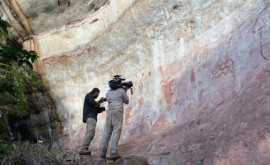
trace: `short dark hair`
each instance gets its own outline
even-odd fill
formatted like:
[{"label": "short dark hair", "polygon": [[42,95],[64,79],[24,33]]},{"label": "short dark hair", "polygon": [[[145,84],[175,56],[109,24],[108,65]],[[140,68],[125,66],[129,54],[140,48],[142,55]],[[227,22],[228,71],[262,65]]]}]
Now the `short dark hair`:
[{"label": "short dark hair", "polygon": [[99,92],[101,91],[97,88],[93,88],[91,92],[91,93],[95,94],[93,93]]}]

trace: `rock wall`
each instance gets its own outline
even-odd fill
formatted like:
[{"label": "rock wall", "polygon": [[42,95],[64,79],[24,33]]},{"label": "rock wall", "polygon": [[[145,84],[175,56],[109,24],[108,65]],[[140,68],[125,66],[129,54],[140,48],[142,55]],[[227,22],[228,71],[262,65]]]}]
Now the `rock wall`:
[{"label": "rock wall", "polygon": [[[130,104],[125,107],[124,126],[120,142],[124,143],[143,136],[151,132],[155,134],[174,123],[182,124],[195,119],[203,114],[205,110],[214,109],[226,101],[238,95],[243,86],[264,69],[270,69],[269,59],[270,55],[270,0],[199,0],[195,1],[181,0],[128,0],[94,1],[48,1],[44,2],[17,0],[3,2],[1,10],[5,17],[13,23],[15,31],[27,37],[24,43],[27,48],[35,49],[41,56],[35,67],[42,75],[57,108],[58,113],[64,127],[61,140],[66,147],[75,148],[79,146],[84,133],[85,126],[82,122],[82,107],[84,96],[94,87],[99,87],[103,97],[108,89],[108,81],[116,74],[121,74],[128,80],[134,80],[134,95],[130,95]],[[98,144],[104,124],[105,114],[99,116],[94,146]],[[11,10],[15,3],[21,10]],[[24,16],[15,17],[22,12]],[[93,9],[93,4],[98,7]]]},{"label": "rock wall", "polygon": [[24,141],[25,140],[29,140],[35,142],[38,140],[42,140],[46,145],[52,144],[60,138],[62,133],[63,129],[62,123],[58,115],[55,104],[48,93],[44,87],[39,87],[38,91],[27,90],[27,96],[28,104],[30,111],[29,115],[22,118],[20,118],[14,115],[7,115],[7,121],[9,128],[10,132],[15,139]]}]

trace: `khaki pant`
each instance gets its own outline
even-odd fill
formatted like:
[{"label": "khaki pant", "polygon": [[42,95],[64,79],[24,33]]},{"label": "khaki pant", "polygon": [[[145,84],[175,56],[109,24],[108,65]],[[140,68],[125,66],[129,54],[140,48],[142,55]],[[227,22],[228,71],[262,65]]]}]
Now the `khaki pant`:
[{"label": "khaki pant", "polygon": [[100,155],[102,156],[106,156],[108,144],[111,138],[111,146],[110,157],[114,157],[118,156],[118,143],[121,133],[123,121],[123,111],[122,109],[120,110],[108,110],[106,116],[106,120],[102,137],[101,142],[100,151]]},{"label": "khaki pant", "polygon": [[96,122],[96,120],[92,118],[88,118],[86,121],[87,124],[86,129],[85,136],[84,136],[80,150],[87,149],[89,148],[89,146],[93,139],[95,134]]}]

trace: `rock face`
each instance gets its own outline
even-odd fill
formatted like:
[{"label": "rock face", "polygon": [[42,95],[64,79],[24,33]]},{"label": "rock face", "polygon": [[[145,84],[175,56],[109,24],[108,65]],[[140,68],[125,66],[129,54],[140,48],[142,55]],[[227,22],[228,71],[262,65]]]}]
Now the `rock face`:
[{"label": "rock face", "polygon": [[15,27],[17,34],[21,37],[26,37],[30,35],[39,34],[62,26],[66,24],[70,24],[74,23],[79,22],[88,15],[98,11],[104,5],[108,4],[109,0],[49,0],[45,1],[31,0],[32,1],[26,0],[3,0],[3,3],[1,5],[1,9],[2,13],[9,22]]},{"label": "rock face", "polygon": [[8,115],[7,121],[9,126],[9,129],[13,136],[19,140],[28,140],[33,141],[42,140],[46,144],[54,143],[61,136],[63,129],[62,123],[59,117],[54,103],[48,93],[44,88],[41,88],[37,91],[28,91],[27,97],[29,104],[30,114],[22,119],[16,116],[12,115]]},{"label": "rock face", "polygon": [[216,165],[266,165],[270,163],[269,150],[269,135],[270,101],[269,97],[270,93],[270,71],[266,68],[255,76],[253,75],[237,94],[225,101],[222,104],[204,111],[195,119],[184,124],[175,124],[169,128],[157,135],[152,134],[140,139],[121,146],[119,151],[123,155],[129,155],[138,154],[146,158],[150,164],[157,165],[161,164],[172,165],[186,164],[195,165],[211,164]]},{"label": "rock face", "polygon": [[[138,151],[134,145],[134,153],[146,151],[157,156],[153,160],[149,158],[150,164],[156,164],[170,160],[167,164],[177,164],[181,162],[185,164],[225,164],[266,163],[270,159],[267,155],[268,149],[264,147],[268,137],[267,131],[260,131],[260,138],[256,138],[255,127],[263,130],[268,120],[259,120],[268,117],[269,104],[267,100],[268,93],[263,93],[268,86],[259,87],[268,81],[270,66],[270,4],[269,0],[239,0],[233,1],[219,0],[200,0],[196,1],[180,0],[127,0],[95,1],[36,1],[12,0],[3,2],[1,10],[5,17],[12,22],[16,31],[26,38],[24,44],[26,48],[33,49],[39,52],[40,58],[36,65],[36,69],[41,73],[55,104],[64,129],[61,136],[65,137],[60,140],[66,147],[77,149],[83,136],[85,127],[82,123],[82,107],[84,95],[94,87],[100,87],[102,97],[108,88],[108,81],[116,74],[121,74],[128,80],[134,80],[134,95],[130,95],[130,104],[125,107],[124,125],[120,143],[128,142],[145,136],[151,133],[151,138],[160,134],[164,128],[175,133],[179,132],[172,141],[165,134],[152,143],[162,147],[158,148],[144,145]],[[105,119],[105,114],[101,114],[98,119],[97,130],[93,146],[98,146]],[[185,140],[178,146],[171,146],[176,139]],[[248,84],[253,84],[255,95],[249,92],[253,86]],[[192,138],[199,136],[203,138],[192,141]],[[231,134],[224,139],[220,139],[225,134]],[[214,144],[206,141],[212,137]],[[187,123],[196,126],[196,131],[192,126],[188,127]],[[209,129],[206,134],[201,133],[205,129]],[[170,142],[163,144],[162,138]],[[247,148],[245,142],[240,141],[247,138]],[[220,156],[214,160],[214,155]],[[162,158],[167,156],[172,159]],[[194,156],[194,161],[189,160]],[[254,148],[249,151],[248,147]],[[253,102],[253,98],[258,101]],[[247,134],[250,129],[251,134]],[[23,29],[21,24],[25,25]]]}]

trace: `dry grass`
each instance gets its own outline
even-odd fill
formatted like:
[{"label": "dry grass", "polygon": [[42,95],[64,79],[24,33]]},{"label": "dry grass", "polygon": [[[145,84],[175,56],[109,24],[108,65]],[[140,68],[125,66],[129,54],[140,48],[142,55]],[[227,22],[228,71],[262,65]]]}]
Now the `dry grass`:
[{"label": "dry grass", "polygon": [[57,154],[53,152],[50,152],[44,145],[38,144],[33,144],[25,143],[25,144],[17,146],[14,146],[14,149],[7,154],[6,156],[3,160],[2,165],[59,165],[63,164],[63,160],[62,162],[60,158],[57,158]]}]

